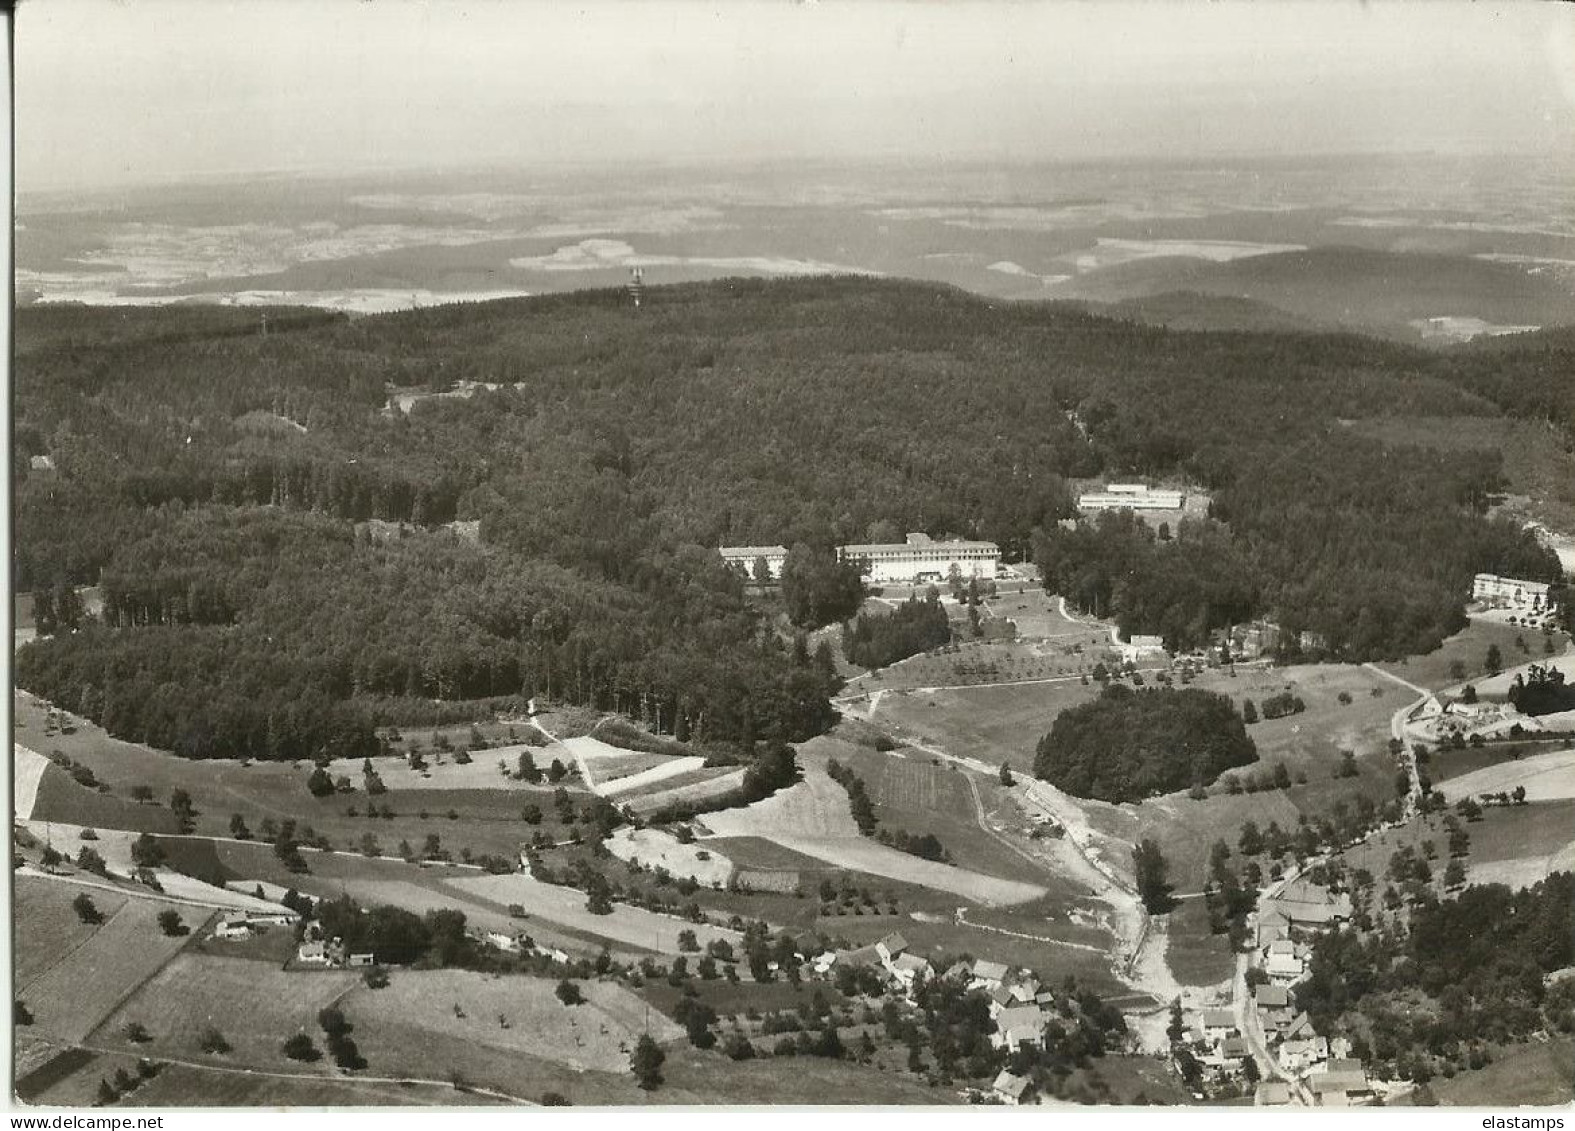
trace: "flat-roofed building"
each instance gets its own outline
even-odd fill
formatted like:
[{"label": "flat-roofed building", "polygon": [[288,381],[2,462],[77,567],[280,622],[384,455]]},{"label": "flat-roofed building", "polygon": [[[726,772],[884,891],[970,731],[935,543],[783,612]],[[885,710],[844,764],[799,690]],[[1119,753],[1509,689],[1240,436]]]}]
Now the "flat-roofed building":
[{"label": "flat-roofed building", "polygon": [[1154,489],[1142,484],[1121,484],[1111,483],[1102,491],[1085,492],[1079,495],[1078,508],[1084,511],[1096,511],[1122,509],[1145,510],[1180,510],[1184,505],[1186,496],[1183,491],[1168,489]]},{"label": "flat-roofed building", "polygon": [[852,544],[841,547],[843,559],[868,563],[867,579],[873,583],[894,582],[920,583],[929,581],[942,582],[948,579],[954,565],[962,577],[994,578],[1000,563],[1000,548],[995,542],[966,540],[934,540],[926,533],[908,533],[905,543],[883,544]]},{"label": "flat-roofed building", "polygon": [[754,580],[756,571],[756,563],[763,559],[772,579],[779,579],[787,551],[786,547],[779,545],[768,546],[728,546],[720,547],[718,552],[728,566],[741,566],[747,576]]},{"label": "flat-roofed building", "polygon": [[1500,607],[1524,607],[1534,610],[1549,608],[1549,583],[1510,578],[1480,572],[1473,579],[1472,599]]}]

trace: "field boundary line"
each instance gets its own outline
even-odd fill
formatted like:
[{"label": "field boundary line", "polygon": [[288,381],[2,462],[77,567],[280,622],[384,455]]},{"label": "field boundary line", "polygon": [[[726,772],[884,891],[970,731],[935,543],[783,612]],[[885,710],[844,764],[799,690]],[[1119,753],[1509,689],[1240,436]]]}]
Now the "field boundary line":
[{"label": "field boundary line", "polygon": [[966,907],[959,907],[955,915],[955,921],[960,925],[974,929],[1037,942],[1082,950],[1102,955],[1109,953],[1104,949],[1090,944],[1074,942],[1010,930],[972,921],[966,918]]},{"label": "field boundary line", "polygon": [[[461,1094],[470,1093],[486,1095],[520,1105],[533,1107],[540,1106],[536,1102],[498,1090],[468,1083],[464,1088],[456,1087],[452,1081],[413,1077],[353,1075],[343,1070],[332,1073],[295,1073],[235,1065],[220,1065],[163,1055],[158,1055],[147,1058],[159,1063],[176,1065],[204,1071],[279,1079],[357,1083],[430,1086],[449,1089]],[[79,1047],[94,1053],[119,1056],[127,1054],[123,1049],[80,1042],[66,1047]],[[47,1042],[59,1046],[59,1042],[44,1038]]]}]

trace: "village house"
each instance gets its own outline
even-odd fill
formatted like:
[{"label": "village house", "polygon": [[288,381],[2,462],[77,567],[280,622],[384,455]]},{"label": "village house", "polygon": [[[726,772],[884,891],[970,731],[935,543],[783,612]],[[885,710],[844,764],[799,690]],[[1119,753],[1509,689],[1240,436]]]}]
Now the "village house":
[{"label": "village house", "polygon": [[997,1029],[990,1037],[994,1047],[1014,1051],[1026,1046],[1038,1047],[1042,1046],[1048,1019],[1044,1012],[1036,1005],[1012,1005],[1002,1010],[995,1018]]},{"label": "village house", "polygon": [[1301,979],[1306,973],[1306,961],[1310,952],[1306,945],[1298,944],[1286,937],[1272,942],[1264,949],[1264,970],[1274,984],[1288,986]]},{"label": "village house", "polygon": [[515,954],[521,950],[521,943],[517,937],[498,931],[486,931],[483,937],[485,941],[494,948]]},{"label": "village house", "polygon": [[1199,1020],[1199,1028],[1202,1039],[1215,1045],[1229,1037],[1239,1035],[1239,1028],[1233,1013],[1227,1009],[1211,1009],[1203,1012]]},{"label": "village house", "polygon": [[1003,985],[1010,969],[1004,964],[992,961],[980,960],[974,962],[971,970],[972,978],[969,988],[978,988],[990,991]]},{"label": "village house", "polygon": [[1281,1036],[1286,1032],[1295,1018],[1296,1012],[1291,1005],[1289,993],[1285,987],[1264,984],[1257,987],[1254,992],[1254,1007],[1258,1010],[1264,1034],[1271,1039]]},{"label": "village house", "polygon": [[298,948],[297,955],[298,960],[305,963],[328,965],[329,961],[327,950],[327,944],[321,939],[303,941]]},{"label": "village house", "polygon": [[899,955],[885,966],[906,993],[911,993],[917,983],[930,977],[934,971],[928,961],[918,956],[905,953]]},{"label": "village house", "polygon": [[213,931],[213,938],[220,939],[233,940],[250,938],[252,934],[252,929],[249,923],[243,920],[221,919]]},{"label": "village house", "polygon": [[1277,1049],[1277,1061],[1282,1070],[1292,1075],[1300,1075],[1317,1065],[1329,1059],[1328,1041],[1322,1035],[1304,1039],[1286,1039]]},{"label": "village house", "polygon": [[1266,906],[1258,912],[1256,930],[1256,945],[1261,950],[1275,942],[1289,937],[1290,925],[1289,920],[1276,909],[1271,906]]},{"label": "village house", "polygon": [[888,964],[899,955],[905,952],[908,948],[908,944],[905,938],[898,932],[892,932],[876,942],[875,949],[881,964]]},{"label": "village house", "polygon": [[1023,1103],[1028,1093],[1031,1082],[1025,1077],[1019,1076],[1007,1070],[1002,1070],[992,1083],[992,1095],[1001,1103],[1015,1106]]},{"label": "village house", "polygon": [[1276,911],[1291,927],[1326,928],[1351,918],[1352,909],[1349,897],[1343,893],[1335,894],[1305,878],[1298,878],[1285,886],[1274,898],[1265,901],[1266,909]]},{"label": "village house", "polygon": [[245,922],[253,927],[268,925],[280,925],[285,926],[292,925],[302,917],[298,913],[286,911],[258,913],[246,913]]},{"label": "village house", "polygon": [[1346,1058],[1331,1058],[1308,1076],[1306,1082],[1314,1097],[1315,1105],[1325,1107],[1338,1107],[1364,1103],[1373,1097],[1373,1089],[1360,1061]]}]

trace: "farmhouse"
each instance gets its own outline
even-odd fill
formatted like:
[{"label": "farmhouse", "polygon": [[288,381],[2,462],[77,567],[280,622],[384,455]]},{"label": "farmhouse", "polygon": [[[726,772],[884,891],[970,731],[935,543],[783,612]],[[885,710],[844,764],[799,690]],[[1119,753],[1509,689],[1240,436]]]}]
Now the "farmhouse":
[{"label": "farmhouse", "polygon": [[1277,1057],[1280,1068],[1284,1071],[1293,1075],[1298,1075],[1327,1060],[1329,1056],[1328,1042],[1323,1036],[1316,1036],[1306,1039],[1288,1039],[1279,1046]]},{"label": "farmhouse", "polygon": [[1373,1089],[1359,1060],[1341,1058],[1328,1060],[1322,1067],[1308,1076],[1307,1083],[1318,1106],[1347,1106],[1372,1098]]},{"label": "farmhouse", "polygon": [[1480,572],[1473,579],[1472,600],[1486,603],[1489,607],[1504,608],[1527,608],[1535,612],[1551,607],[1548,583],[1509,578]]},{"label": "farmhouse", "polygon": [[1002,1103],[1012,1105],[1020,1105],[1026,1097],[1030,1084],[1029,1079],[1014,1074],[1008,1070],[1002,1070],[993,1083],[992,1094]]},{"label": "farmhouse", "polygon": [[1009,969],[1005,964],[986,960],[978,960],[973,964],[970,988],[995,989],[1003,984]]},{"label": "farmhouse", "polygon": [[740,568],[751,578],[755,578],[757,562],[763,560],[772,579],[779,579],[787,551],[786,547],[779,545],[769,546],[728,546],[720,547],[718,552],[729,567]]},{"label": "farmhouse", "polygon": [[1326,888],[1305,879],[1297,879],[1283,888],[1276,896],[1266,902],[1267,908],[1278,912],[1291,925],[1309,927],[1326,927],[1350,918],[1352,909],[1349,897],[1343,894],[1333,894]]},{"label": "farmhouse", "polygon": [[1121,642],[1116,645],[1117,650],[1124,662],[1136,662],[1143,659],[1162,657],[1165,653],[1163,638],[1157,635],[1143,634],[1133,634],[1127,642]]},{"label": "farmhouse", "polygon": [[1264,970],[1274,984],[1288,986],[1301,979],[1306,971],[1307,948],[1287,938],[1281,938],[1270,943],[1265,950]]},{"label": "farmhouse", "polygon": [[884,964],[889,963],[896,957],[908,949],[908,944],[904,937],[898,932],[893,932],[877,941],[875,949],[880,961]]},{"label": "farmhouse", "polygon": [[1227,1009],[1205,1010],[1200,1019],[1200,1030],[1203,1038],[1210,1042],[1217,1042],[1238,1034],[1239,1030],[1233,1012]]},{"label": "farmhouse", "polygon": [[908,533],[905,542],[894,544],[851,544],[840,547],[843,560],[865,562],[867,579],[876,583],[888,582],[911,583],[946,580],[954,568],[963,577],[993,578],[999,569],[1000,551],[997,543],[985,541],[951,540],[935,541],[927,533]]},{"label": "farmhouse", "polygon": [[304,942],[299,946],[297,954],[298,960],[302,962],[324,965],[329,964],[327,945],[322,939]]},{"label": "farmhouse", "polygon": [[1129,484],[1111,483],[1102,491],[1081,493],[1078,500],[1079,511],[1097,511],[1122,509],[1143,510],[1180,510],[1185,503],[1185,493],[1175,490],[1155,490],[1144,484]]},{"label": "farmhouse", "polygon": [[251,925],[243,920],[221,919],[215,928],[213,934],[213,938],[232,940],[250,938],[252,933]]},{"label": "farmhouse", "polygon": [[933,969],[926,960],[916,955],[904,953],[886,963],[886,967],[906,992],[911,992],[916,983],[930,976]]},{"label": "farmhouse", "polygon": [[1037,1005],[1013,1005],[1000,1011],[996,1018],[996,1032],[991,1035],[992,1044],[998,1048],[1015,1051],[1026,1046],[1039,1047],[1043,1042],[1048,1019]]}]

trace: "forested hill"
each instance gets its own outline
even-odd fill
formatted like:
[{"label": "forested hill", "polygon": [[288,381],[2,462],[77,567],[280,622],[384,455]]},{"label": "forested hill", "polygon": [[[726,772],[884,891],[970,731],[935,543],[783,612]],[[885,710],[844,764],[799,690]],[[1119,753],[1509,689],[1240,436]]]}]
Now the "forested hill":
[{"label": "forested hill", "polygon": [[[622,291],[585,292],[355,319],[301,312],[247,310],[40,308],[17,312],[15,578],[23,591],[103,579],[112,625],[37,644],[18,659],[23,682],[117,721],[119,731],[205,753],[298,751],[320,725],[364,744],[364,704],[420,696],[457,700],[547,690],[719,737],[806,733],[825,723],[828,674],[795,666],[709,549],[722,542],[856,541],[902,529],[991,538],[1019,555],[1068,511],[1067,477],[1183,474],[1216,490],[1230,529],[1188,532],[1191,577],[1225,555],[1233,611],[1291,608],[1303,622],[1362,620],[1368,651],[1412,647],[1448,624],[1475,569],[1552,576],[1550,561],[1517,532],[1478,517],[1499,473],[1492,460],[1454,456],[1447,467],[1349,435],[1339,420],[1374,415],[1492,414],[1549,407],[1511,399],[1490,375],[1509,364],[1529,382],[1569,373],[1566,344],[1437,355],[1351,336],[1180,332],[1105,319],[1067,306],[997,304],[931,285],[861,279],[810,279],[652,287],[637,311]],[[1145,618],[1209,619],[1185,584],[1176,593],[1147,589]],[[388,410],[392,390],[447,391],[463,381],[499,386]],[[386,544],[355,530],[369,518],[410,524],[411,536]],[[480,519],[479,547],[438,529],[453,519]],[[279,728],[284,703],[308,721]],[[31,470],[31,455],[50,455],[54,470]],[[1306,554],[1326,534],[1339,552]]]}]

